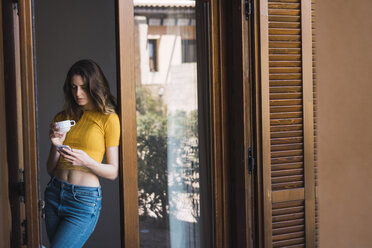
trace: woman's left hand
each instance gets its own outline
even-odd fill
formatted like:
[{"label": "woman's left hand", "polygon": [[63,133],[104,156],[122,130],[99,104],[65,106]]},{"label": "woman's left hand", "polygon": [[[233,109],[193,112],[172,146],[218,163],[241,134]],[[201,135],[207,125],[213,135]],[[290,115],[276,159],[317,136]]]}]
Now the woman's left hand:
[{"label": "woman's left hand", "polygon": [[63,152],[61,152],[61,154],[65,160],[72,163],[72,165],[77,166],[81,166],[88,167],[88,166],[96,163],[96,161],[90,157],[89,156],[87,153],[82,150],[76,149],[68,150],[70,149],[63,148]]}]

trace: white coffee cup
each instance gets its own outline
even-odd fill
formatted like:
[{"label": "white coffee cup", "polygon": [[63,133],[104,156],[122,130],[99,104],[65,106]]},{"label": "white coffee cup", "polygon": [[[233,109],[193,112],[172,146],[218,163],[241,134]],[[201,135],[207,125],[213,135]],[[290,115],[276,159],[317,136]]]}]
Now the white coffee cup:
[{"label": "white coffee cup", "polygon": [[64,133],[69,131],[72,126],[76,125],[76,122],[73,120],[64,120],[66,121],[61,121],[56,123],[56,126],[60,128],[59,131],[60,133]]}]

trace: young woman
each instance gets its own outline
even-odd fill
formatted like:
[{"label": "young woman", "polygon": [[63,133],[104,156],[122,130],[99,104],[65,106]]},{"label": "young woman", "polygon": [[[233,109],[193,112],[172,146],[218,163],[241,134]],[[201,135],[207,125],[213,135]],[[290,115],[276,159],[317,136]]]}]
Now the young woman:
[{"label": "young woman", "polygon": [[[98,220],[101,208],[102,195],[99,177],[107,178],[113,180],[117,178],[119,160],[118,149],[120,134],[120,122],[115,110],[116,106],[115,98],[111,95],[108,83],[99,66],[91,60],[82,60],[75,63],[68,72],[64,85],[65,106],[63,111],[58,113],[50,127],[50,138],[52,143],[47,163],[47,169],[52,178],[45,189],[46,212],[46,225],[48,237],[53,248],[65,247],[69,248],[82,247],[93,231]],[[64,120],[75,120],[76,124],[66,133],[60,133],[56,123]],[[71,149],[65,148],[57,150],[58,145],[68,145]],[[107,165],[102,163],[103,157],[106,152]]]}]

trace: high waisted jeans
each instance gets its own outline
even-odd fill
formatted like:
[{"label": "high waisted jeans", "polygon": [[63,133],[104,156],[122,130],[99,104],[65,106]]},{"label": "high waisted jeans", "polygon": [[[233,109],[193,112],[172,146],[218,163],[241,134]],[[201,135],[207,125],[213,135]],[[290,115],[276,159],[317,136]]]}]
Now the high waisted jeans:
[{"label": "high waisted jeans", "polygon": [[78,248],[82,247],[92,233],[97,223],[101,209],[102,195],[101,187],[90,187],[74,185],[61,180],[55,177],[52,177],[46,188],[45,192],[46,210],[45,208],[46,220],[46,227],[49,240],[52,248],[60,248],[64,247],[69,248]]}]

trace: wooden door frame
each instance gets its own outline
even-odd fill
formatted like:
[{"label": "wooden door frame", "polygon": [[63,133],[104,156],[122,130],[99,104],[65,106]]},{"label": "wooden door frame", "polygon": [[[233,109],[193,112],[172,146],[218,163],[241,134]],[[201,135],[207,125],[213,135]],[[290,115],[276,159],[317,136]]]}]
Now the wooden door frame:
[{"label": "wooden door frame", "polygon": [[[22,187],[22,185],[17,186],[18,178],[23,176],[14,170],[14,167],[18,168],[19,164],[12,163],[23,163],[24,167],[23,179],[24,181],[24,190],[25,216],[26,222],[22,222],[25,233],[27,238],[26,242],[28,247],[39,247],[40,241],[38,198],[37,157],[35,103],[33,41],[32,1],[20,1],[18,4],[18,18],[19,28],[14,26],[13,21],[5,22],[6,26],[2,33],[10,51],[3,55],[4,62],[4,66],[10,63],[9,67],[10,71],[5,71],[7,79],[5,80],[6,84],[15,84],[18,79],[16,75],[19,69],[20,81],[20,87],[11,86],[6,88],[6,97],[15,99],[7,100],[7,131],[11,130],[21,143],[15,144],[16,150],[8,150],[8,158],[20,155],[18,159],[12,159],[13,162],[9,162],[9,178],[10,182],[9,189],[13,205],[17,205],[20,200],[16,187]],[[1,18],[12,18],[12,1],[3,1],[5,7],[3,10],[4,16]],[[18,225],[13,228],[13,233],[12,237],[17,239],[17,241],[12,240],[12,244],[19,244],[21,235]],[[20,208],[15,208],[12,214],[19,217]],[[14,54],[15,47],[19,47],[19,54]],[[15,36],[19,37],[19,44],[18,39],[14,39]],[[17,105],[21,106],[17,111]],[[7,142],[7,148],[9,144],[9,138]]]},{"label": "wooden door frame", "polygon": [[253,13],[247,17],[245,11],[246,6],[244,0],[219,0],[218,4],[219,22],[215,25],[219,32],[218,52],[219,62],[213,64],[215,71],[214,75],[218,75],[217,87],[221,87],[219,95],[220,101],[220,119],[215,119],[214,124],[223,139],[214,141],[220,143],[221,151],[216,150],[214,154],[224,154],[220,164],[213,165],[216,169],[220,168],[222,178],[216,178],[224,187],[218,193],[224,196],[223,200],[218,201],[224,209],[223,217],[218,220],[224,224],[224,230],[218,232],[225,240],[218,247],[256,247],[256,230],[257,220],[256,216],[257,192],[257,172],[254,168],[250,174],[248,166],[249,161],[248,150],[251,147],[253,158],[257,152],[256,137],[256,112],[255,95],[254,91],[257,87],[255,79],[254,62],[255,53],[253,49],[254,39]]},{"label": "wooden door frame", "polygon": [[211,134],[210,144],[211,148],[211,175],[212,189],[213,215],[212,219],[213,225],[214,242],[213,247],[219,248],[230,247],[230,189],[229,173],[229,166],[228,124],[229,126],[227,103],[228,99],[226,67],[227,63],[225,58],[226,54],[226,26],[224,21],[226,16],[225,7],[227,1],[221,0],[216,1],[210,0],[210,16],[210,63],[209,67],[211,68],[210,79],[209,109],[211,121],[209,126]]},{"label": "wooden door frame", "polygon": [[27,237],[27,247],[38,247],[40,244],[40,231],[38,178],[37,151],[37,142],[36,137],[37,133],[36,116],[34,70],[34,51],[33,28],[33,18],[32,1],[19,1],[20,44],[21,69],[22,111],[23,143],[24,159],[25,205],[26,203]]},{"label": "wooden door frame", "polygon": [[[10,238],[11,228],[10,207],[8,187],[8,171],[7,148],[7,135],[5,127],[6,125],[5,98],[5,88],[4,65],[4,57],[0,55],[0,127],[1,125],[0,132],[0,169],[1,190],[0,197],[0,214],[4,220],[0,224],[0,239],[5,247],[11,247],[11,242]],[[2,13],[3,7],[3,2],[4,1],[0,0],[0,54],[4,54],[3,37],[3,17]]]},{"label": "wooden door frame", "polygon": [[138,206],[138,181],[137,158],[137,135],[136,112],[136,99],[134,69],[134,9],[132,0],[116,0],[116,18],[117,52],[118,94],[119,92],[118,100],[120,108],[119,113],[121,121],[121,145],[120,150],[121,164],[119,172],[121,199],[120,198],[121,214],[121,236],[122,246],[127,248],[135,247],[139,247],[139,229]]}]

